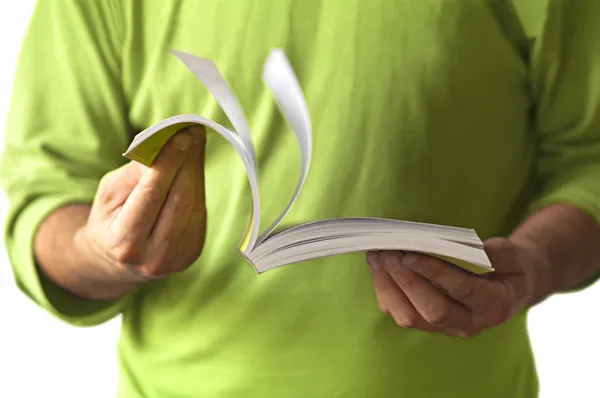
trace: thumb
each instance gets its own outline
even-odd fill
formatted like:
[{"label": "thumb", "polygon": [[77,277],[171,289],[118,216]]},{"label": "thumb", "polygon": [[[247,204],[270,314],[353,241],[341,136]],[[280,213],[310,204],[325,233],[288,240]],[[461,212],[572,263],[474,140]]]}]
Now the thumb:
[{"label": "thumb", "polygon": [[484,249],[492,265],[496,271],[494,275],[501,275],[518,273],[520,269],[518,259],[517,246],[507,238],[495,237],[489,239],[484,242]]},{"label": "thumb", "polygon": [[509,239],[505,238],[492,238],[484,241],[484,248],[496,272],[490,274],[490,279],[502,283],[509,291],[515,303],[515,308],[519,307],[523,301],[527,299],[531,293],[529,273],[531,265],[531,260],[526,250]]}]

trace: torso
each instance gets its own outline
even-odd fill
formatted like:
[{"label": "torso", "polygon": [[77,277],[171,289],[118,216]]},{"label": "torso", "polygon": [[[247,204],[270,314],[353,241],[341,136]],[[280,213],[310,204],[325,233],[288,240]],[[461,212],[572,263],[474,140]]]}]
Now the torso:
[{"label": "torso", "polygon": [[[227,122],[199,82],[167,51],[175,49],[214,59],[241,102],[249,122],[258,155],[264,227],[274,220],[290,198],[298,177],[299,159],[296,141],[261,80],[261,67],[270,48],[282,47],[291,59],[307,99],[313,126],[314,152],[307,184],[286,222],[302,222],[328,217],[376,216],[463,226],[477,229],[482,238],[506,233],[516,224],[531,193],[530,177],[535,138],[529,127],[531,101],[527,84],[527,64],[501,30],[486,1],[303,0],[241,1],[237,0],[130,2],[123,68],[132,124],[138,131],[168,116],[192,112]],[[122,397],[136,388],[147,397],[355,397],[446,396],[530,397],[537,388],[523,315],[470,341],[400,329],[378,310],[364,254],[347,255],[293,265],[257,276],[235,249],[250,215],[250,192],[242,164],[227,142],[215,135],[209,138],[206,165],[209,229],[204,254],[190,270],[144,288],[124,315],[124,332],[120,347],[124,377]]]}]

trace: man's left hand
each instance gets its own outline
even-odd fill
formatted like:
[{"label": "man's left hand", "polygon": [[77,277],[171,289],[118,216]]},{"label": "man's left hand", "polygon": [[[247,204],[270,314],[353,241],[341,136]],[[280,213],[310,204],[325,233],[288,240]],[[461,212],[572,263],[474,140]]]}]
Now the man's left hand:
[{"label": "man's left hand", "polygon": [[493,238],[485,242],[485,250],[495,270],[493,273],[482,275],[471,274],[435,258],[424,255],[393,251],[369,252],[367,257],[373,276],[379,306],[382,311],[391,315],[399,326],[431,332],[437,332],[464,337],[473,337],[485,329],[502,323],[527,306],[531,301],[535,290],[538,271],[542,269],[540,261],[531,250],[508,239],[502,238]]}]

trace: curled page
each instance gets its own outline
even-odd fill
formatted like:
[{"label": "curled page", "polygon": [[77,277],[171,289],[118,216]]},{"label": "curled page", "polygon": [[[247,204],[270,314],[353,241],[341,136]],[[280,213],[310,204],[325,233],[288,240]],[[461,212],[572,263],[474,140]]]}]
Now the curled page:
[{"label": "curled page", "polygon": [[230,142],[243,161],[249,180],[252,197],[252,212],[249,224],[239,246],[239,250],[249,258],[248,254],[275,229],[289,211],[301,191],[308,173],[312,150],[311,127],[307,105],[299,83],[287,58],[282,50],[272,50],[264,66],[263,79],[274,96],[294,132],[299,144],[301,155],[301,173],[294,193],[290,201],[279,217],[260,235],[260,201],[257,163],[249,128],[242,110],[234,94],[212,61],[179,51],[172,51],[200,81],[217,101],[229,119],[235,131],[232,131],[213,121],[198,115],[181,115],[169,118],[145,130],[137,135],[124,155],[128,158],[150,166],[167,141],[182,128],[196,124],[203,125],[216,132]]},{"label": "curled page", "polygon": [[251,159],[253,165],[256,169],[256,159],[255,152],[251,135],[244,113],[235,95],[221,74],[212,60],[197,57],[187,53],[173,50],[171,52],[183,62],[187,67],[202,83],[219,104],[231,123],[235,132],[239,135]]},{"label": "curled page", "polygon": [[307,177],[310,165],[312,150],[312,136],[311,123],[307,104],[299,82],[283,50],[277,49],[271,51],[265,63],[263,74],[263,79],[273,94],[292,129],[297,139],[300,148],[301,158],[301,168],[298,183],[290,201],[281,214],[261,235],[258,239],[257,244],[265,240],[269,235],[279,224],[292,207],[303,187]]},{"label": "curled page", "polygon": [[251,186],[252,200],[252,213],[247,230],[239,245],[239,249],[243,254],[251,251],[255,246],[260,226],[260,202],[257,163],[253,144],[249,128],[243,111],[237,99],[212,60],[197,57],[191,54],[178,51],[172,51],[187,67],[206,88],[219,104],[231,123],[242,142],[251,167],[247,169]]}]

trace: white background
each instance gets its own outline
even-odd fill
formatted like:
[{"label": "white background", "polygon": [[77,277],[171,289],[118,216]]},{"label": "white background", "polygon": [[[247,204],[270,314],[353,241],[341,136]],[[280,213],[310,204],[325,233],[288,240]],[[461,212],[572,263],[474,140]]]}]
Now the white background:
[{"label": "white background", "polygon": [[[98,327],[85,329],[66,326],[40,310],[20,294],[15,287],[3,247],[0,244],[0,397],[13,398],[41,397],[45,396],[67,398],[111,398],[116,392],[116,340],[118,336],[118,320]],[[575,398],[600,397],[600,366],[597,361],[600,356],[600,284],[580,293],[555,297],[533,310],[530,319],[530,329],[540,374],[542,393],[540,398]],[[34,2],[30,0],[0,3],[0,123],[3,134],[15,63],[19,48]],[[6,209],[6,200],[3,195],[1,205]]]}]

